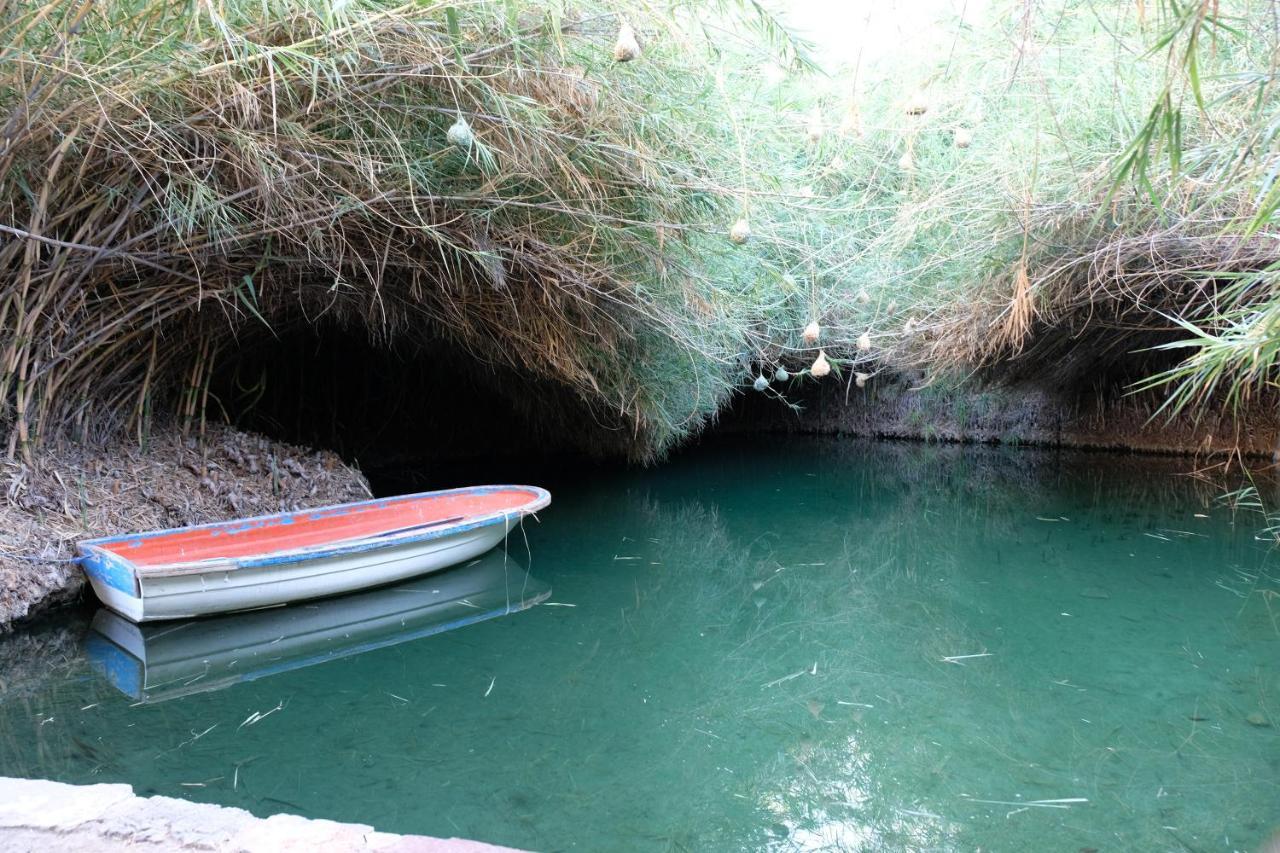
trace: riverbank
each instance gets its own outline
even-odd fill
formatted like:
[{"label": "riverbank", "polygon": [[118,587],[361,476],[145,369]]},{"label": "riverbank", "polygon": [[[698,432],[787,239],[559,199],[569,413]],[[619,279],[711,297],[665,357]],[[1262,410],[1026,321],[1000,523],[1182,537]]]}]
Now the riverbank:
[{"label": "riverbank", "polygon": [[794,384],[784,389],[785,403],[774,396],[747,393],[737,398],[722,417],[719,430],[735,433],[781,433],[1110,450],[1221,459],[1242,457],[1272,459],[1280,446],[1280,420],[1273,409],[1257,404],[1245,416],[1235,417],[1224,408],[1212,413],[1182,415],[1171,418],[1157,411],[1160,399],[1113,394],[1110,398],[1069,393],[1034,382],[1011,384],[969,382],[961,385],[928,382],[922,374],[883,369],[860,389],[849,375],[844,381]]},{"label": "riverbank", "polygon": [[273,853],[284,850],[306,850],[321,853],[359,851],[386,853],[500,853],[513,849],[464,840],[378,832],[371,826],[305,818],[284,814],[258,819],[245,810],[163,797],[138,797],[127,784],[71,785],[49,781],[0,777],[0,846],[13,853],[94,853],[126,849],[138,851],[222,851],[240,853]]},{"label": "riverbank", "polygon": [[371,496],[364,476],[331,452],[309,450],[223,426],[211,426],[202,438],[184,437],[176,430],[159,431],[140,443],[132,436],[94,447],[66,442],[42,446],[33,463],[0,461],[0,631],[13,622],[75,597],[83,585],[83,576],[74,558],[74,542],[83,538],[207,522],[362,499]]},{"label": "riverbank", "polygon": [[[94,448],[65,443],[41,450],[34,464],[0,463],[5,498],[0,503],[0,629],[80,595],[84,577],[72,559],[76,539],[191,524],[364,499],[371,495],[366,476],[331,452],[310,450],[223,426],[212,426],[200,441],[170,430],[151,437],[141,447],[132,437]],[[1150,405],[1131,397],[1083,402],[1040,386],[925,386],[921,377],[886,371],[862,389],[848,381],[797,383],[785,389],[788,406],[774,396],[747,392],[736,398],[713,431],[725,434],[801,434],[1109,450],[1187,456],[1197,460],[1239,458],[1270,460],[1280,442],[1280,420],[1264,413],[1243,422],[1228,417],[1152,419]]]}]

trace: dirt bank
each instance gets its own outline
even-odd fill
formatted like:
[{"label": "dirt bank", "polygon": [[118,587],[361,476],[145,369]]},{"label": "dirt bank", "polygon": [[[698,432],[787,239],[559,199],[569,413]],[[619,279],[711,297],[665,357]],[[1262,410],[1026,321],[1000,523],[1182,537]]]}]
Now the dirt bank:
[{"label": "dirt bank", "polygon": [[1270,459],[1280,442],[1280,419],[1271,408],[1260,405],[1248,417],[1237,419],[1224,411],[1196,419],[1187,416],[1171,419],[1155,413],[1160,400],[1128,396],[1070,393],[1032,382],[1012,384],[968,382],[960,385],[927,384],[923,376],[885,370],[858,389],[850,377],[813,382],[795,381],[784,390],[785,402],[773,393],[744,392],[722,416],[718,430],[726,432],[775,432],[1087,448],[1123,449],[1144,452],[1220,457],[1235,454]]},{"label": "dirt bank", "polygon": [[151,436],[141,445],[133,438],[97,446],[69,444],[45,445],[33,464],[0,461],[0,629],[47,606],[74,598],[83,585],[82,573],[73,561],[75,541],[80,538],[175,526],[361,499],[370,496],[365,477],[331,453],[310,451],[225,427],[211,427],[202,439],[184,438],[174,430]]}]

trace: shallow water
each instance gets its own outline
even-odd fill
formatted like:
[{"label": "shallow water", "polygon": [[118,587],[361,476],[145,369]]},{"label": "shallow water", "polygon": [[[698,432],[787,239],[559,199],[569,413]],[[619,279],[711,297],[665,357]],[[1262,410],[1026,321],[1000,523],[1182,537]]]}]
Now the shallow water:
[{"label": "shallow water", "polygon": [[511,541],[512,577],[553,588],[546,603],[396,644],[365,642],[357,625],[345,656],[343,643],[223,689],[141,704],[116,688],[85,623],[47,627],[0,641],[0,773],[76,782],[127,781],[144,793],[372,824],[382,830],[468,837],[539,850],[943,849],[972,850],[1256,850],[1280,822],[1280,555],[1255,536],[1256,517],[1233,515],[1214,501],[1216,491],[1161,464],[1033,452],[788,440],[785,446],[692,451],[657,469],[557,483],[554,505]]}]

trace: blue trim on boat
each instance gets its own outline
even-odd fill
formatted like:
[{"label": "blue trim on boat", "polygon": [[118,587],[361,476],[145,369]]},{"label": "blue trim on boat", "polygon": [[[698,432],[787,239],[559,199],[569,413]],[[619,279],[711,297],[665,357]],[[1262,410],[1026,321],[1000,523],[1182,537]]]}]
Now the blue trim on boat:
[{"label": "blue trim on boat", "polygon": [[92,547],[92,543],[82,543],[80,547],[82,554],[80,562],[84,570],[91,578],[136,598],[140,595],[133,565],[127,561],[102,548]]}]

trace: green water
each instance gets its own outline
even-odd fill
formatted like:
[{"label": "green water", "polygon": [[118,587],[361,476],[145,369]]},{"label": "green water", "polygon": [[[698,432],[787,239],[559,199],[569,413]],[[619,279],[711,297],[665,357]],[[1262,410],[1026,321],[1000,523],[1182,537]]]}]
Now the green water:
[{"label": "green water", "polygon": [[789,440],[785,445],[696,451],[654,470],[555,482],[555,503],[511,550],[552,595],[539,606],[432,636],[169,701],[136,706],[88,663],[82,624],[49,627],[0,642],[0,773],[79,782],[127,781],[144,793],[366,823],[390,831],[466,837],[539,850],[937,849],[942,850],[1256,850],[1280,822],[1280,554],[1255,537],[1256,518],[1234,515],[1214,501],[1216,491],[1163,464],[1029,452]]}]

